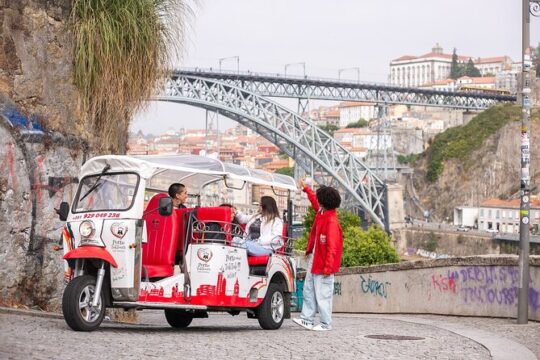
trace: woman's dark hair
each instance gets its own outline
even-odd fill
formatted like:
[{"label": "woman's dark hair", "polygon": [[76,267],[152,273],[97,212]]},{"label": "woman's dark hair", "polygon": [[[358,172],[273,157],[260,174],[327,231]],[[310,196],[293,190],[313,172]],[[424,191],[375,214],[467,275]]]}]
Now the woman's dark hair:
[{"label": "woman's dark hair", "polygon": [[320,204],[327,210],[332,210],[340,207],[341,201],[341,197],[339,193],[335,188],[327,186],[321,186],[316,192],[317,199]]},{"label": "woman's dark hair", "polygon": [[265,219],[268,222],[273,220],[277,217],[279,217],[279,211],[276,202],[274,198],[269,196],[262,196],[261,199],[260,203],[262,211],[262,215]]}]

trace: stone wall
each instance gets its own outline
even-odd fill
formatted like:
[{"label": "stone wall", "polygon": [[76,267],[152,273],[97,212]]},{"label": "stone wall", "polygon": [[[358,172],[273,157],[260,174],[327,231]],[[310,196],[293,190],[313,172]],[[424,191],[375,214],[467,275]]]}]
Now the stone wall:
[{"label": "stone wall", "polygon": [[[394,236],[396,248],[401,255],[409,249],[428,249],[433,252],[455,256],[485,255],[488,254],[501,254],[501,242],[495,239],[489,234],[483,235],[479,235],[468,232],[457,233],[453,232],[439,232],[434,229],[430,229],[412,228],[402,228],[399,232],[394,232]],[[429,249],[428,244],[433,236],[435,237],[436,245],[435,249]]]},{"label": "stone wall", "polygon": [[84,146],[76,140],[53,133],[14,127],[13,122],[4,116],[6,112],[4,108],[0,120],[0,167],[5,170],[0,173],[0,264],[0,305],[27,305],[55,311],[60,309],[61,291],[63,287],[63,265],[62,252],[54,251],[54,246],[58,244],[63,224],[59,221],[54,209],[63,201],[71,202],[76,188],[77,174],[85,156]]},{"label": "stone wall", "polygon": [[[347,268],[337,275],[335,279],[333,308],[334,312],[395,313],[411,313],[501,317],[517,317],[517,311],[519,278],[518,257],[497,257],[472,257],[445,259],[367,267]],[[529,286],[529,320],[540,320],[540,257],[531,257],[530,268],[531,280]]]}]

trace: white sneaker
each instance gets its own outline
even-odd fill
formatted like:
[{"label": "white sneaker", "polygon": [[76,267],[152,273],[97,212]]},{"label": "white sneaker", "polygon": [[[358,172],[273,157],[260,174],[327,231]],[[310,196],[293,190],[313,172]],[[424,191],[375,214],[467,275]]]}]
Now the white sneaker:
[{"label": "white sneaker", "polygon": [[332,327],[327,325],[319,324],[315,326],[310,330],[319,331],[328,331],[332,330]]},{"label": "white sneaker", "polygon": [[299,318],[292,318],[293,322],[305,328],[305,329],[312,330],[313,328],[313,323],[311,323],[306,320]]}]

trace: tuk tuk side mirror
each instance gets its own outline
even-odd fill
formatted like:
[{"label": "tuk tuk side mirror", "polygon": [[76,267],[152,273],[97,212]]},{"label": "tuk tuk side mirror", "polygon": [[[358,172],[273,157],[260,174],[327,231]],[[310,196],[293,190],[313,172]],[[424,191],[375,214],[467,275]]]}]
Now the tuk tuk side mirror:
[{"label": "tuk tuk side mirror", "polygon": [[60,204],[60,208],[57,210],[56,211],[59,216],[59,219],[62,221],[66,221],[69,213],[70,207],[68,203],[67,202],[63,202]]},{"label": "tuk tuk side mirror", "polygon": [[159,199],[158,207],[159,205],[159,214],[163,216],[167,216],[171,215],[173,211],[173,207],[172,200],[170,197],[163,197]]}]

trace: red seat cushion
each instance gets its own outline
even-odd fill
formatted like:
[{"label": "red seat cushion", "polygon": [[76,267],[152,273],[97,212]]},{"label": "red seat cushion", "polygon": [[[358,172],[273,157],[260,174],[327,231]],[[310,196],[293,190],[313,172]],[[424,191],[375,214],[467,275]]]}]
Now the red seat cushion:
[{"label": "red seat cushion", "polygon": [[262,256],[248,256],[248,265],[251,266],[256,266],[267,265],[270,255],[264,255]]},{"label": "red seat cushion", "polygon": [[180,227],[180,222],[178,218],[174,213],[169,216],[164,216],[160,215],[158,210],[159,199],[168,195],[161,193],[155,195],[149,202],[146,209],[147,213],[144,218],[146,223],[147,233],[147,243],[142,245],[142,262],[143,268],[142,277],[146,276],[149,278],[172,276],[174,271],[173,267],[178,240]]},{"label": "red seat cushion", "polygon": [[[226,239],[228,244],[232,239],[232,218],[231,209],[228,207],[201,207],[196,210],[196,220],[205,224],[210,223],[217,223],[221,227]],[[200,241],[204,241],[204,231],[199,231],[196,233],[194,233],[194,238]]]}]

